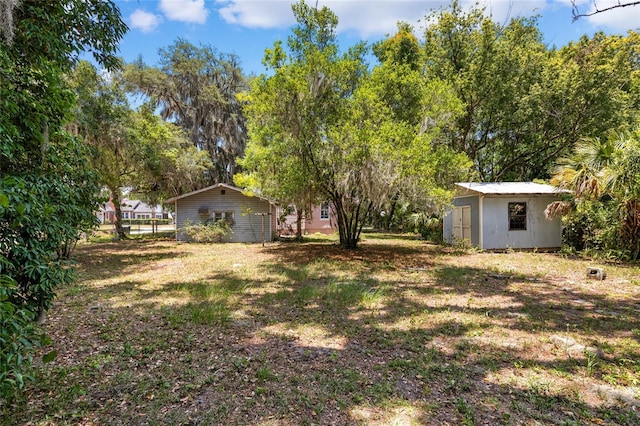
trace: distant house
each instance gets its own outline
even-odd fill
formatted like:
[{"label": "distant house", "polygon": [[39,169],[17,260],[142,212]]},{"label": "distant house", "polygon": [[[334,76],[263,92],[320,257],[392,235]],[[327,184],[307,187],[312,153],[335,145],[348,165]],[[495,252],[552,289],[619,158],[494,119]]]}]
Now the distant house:
[{"label": "distant house", "polygon": [[115,222],[115,209],[113,203],[109,201],[99,205],[99,208],[94,213],[98,220],[102,224],[109,224]]},{"label": "distant house", "polygon": [[276,237],[276,205],[263,197],[245,195],[240,188],[225,184],[217,184],[166,200],[165,204],[174,204],[174,221],[176,225],[176,238],[183,241],[185,237],[181,230],[188,224],[209,223],[224,219],[229,223],[233,231],[229,238],[228,242],[261,242],[264,230],[264,240],[269,241]]},{"label": "distant house", "polygon": [[552,186],[530,182],[502,182],[498,183],[456,183],[457,189],[450,209],[445,216],[443,222],[443,237],[446,242],[451,243],[466,239],[471,245],[484,249],[555,249],[560,248],[562,241],[562,227],[560,217],[549,220],[545,219],[544,210],[549,204],[560,199],[562,191]]},{"label": "distant house", "polygon": [[134,200],[124,199],[121,203],[122,219],[164,219],[168,218],[168,213],[164,211],[161,205],[149,205],[139,200]]},{"label": "distant house", "polygon": [[[334,234],[337,230],[337,222],[334,210],[329,202],[325,202],[318,205],[311,206],[310,214],[305,217],[301,224],[303,235],[316,233],[329,234]],[[278,230],[280,235],[295,235],[297,223],[297,212],[293,208],[291,213],[281,218],[281,213],[282,209],[279,209],[278,222]]]},{"label": "distant house", "polygon": [[[131,200],[125,197],[121,202],[121,211],[123,222],[132,219],[169,219],[170,217],[168,211],[164,210],[161,205],[149,205],[139,200]],[[105,224],[115,222],[115,208],[113,203],[110,199],[108,202],[101,204],[95,214],[101,224]]]}]

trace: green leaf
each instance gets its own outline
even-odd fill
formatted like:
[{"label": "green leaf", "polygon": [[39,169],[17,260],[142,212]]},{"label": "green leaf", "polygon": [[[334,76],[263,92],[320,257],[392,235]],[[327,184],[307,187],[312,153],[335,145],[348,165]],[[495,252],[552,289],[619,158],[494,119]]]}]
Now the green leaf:
[{"label": "green leaf", "polygon": [[48,354],[43,355],[42,359],[43,363],[48,363],[53,361],[57,356],[57,351],[55,350],[53,350],[47,353]]}]

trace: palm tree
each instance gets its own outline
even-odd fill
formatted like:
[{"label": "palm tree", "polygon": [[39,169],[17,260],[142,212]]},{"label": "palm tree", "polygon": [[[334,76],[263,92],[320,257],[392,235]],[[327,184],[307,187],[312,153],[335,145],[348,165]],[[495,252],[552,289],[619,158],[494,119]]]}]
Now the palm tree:
[{"label": "palm tree", "polygon": [[[586,138],[577,143],[573,155],[567,158],[560,159],[550,182],[560,188],[572,190],[575,204],[590,202],[602,203],[606,200],[615,201],[619,215],[616,221],[619,227],[618,233],[619,247],[627,250],[632,259],[640,258],[640,127],[634,131],[625,133],[611,132],[605,139],[595,138]],[[566,201],[558,201],[549,205],[545,211],[546,217],[565,216],[573,211],[574,204]]]},{"label": "palm tree", "polygon": [[629,251],[632,259],[638,259],[640,255],[640,126],[633,132],[617,134],[615,139],[616,147],[611,164],[602,171],[603,182],[605,190],[617,201],[621,221],[620,232],[620,245]]}]

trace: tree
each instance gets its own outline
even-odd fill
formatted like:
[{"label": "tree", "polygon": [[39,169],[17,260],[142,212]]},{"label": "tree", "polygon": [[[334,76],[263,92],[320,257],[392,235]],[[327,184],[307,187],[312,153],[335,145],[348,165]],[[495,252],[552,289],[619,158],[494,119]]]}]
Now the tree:
[{"label": "tree", "polygon": [[246,127],[241,104],[236,95],[247,88],[237,56],[220,53],[210,46],[197,47],[179,38],[171,47],[160,50],[161,59],[159,68],[150,67],[144,64],[141,59],[127,67],[125,77],[132,88],[149,97],[151,104],[160,108],[161,118],[175,123],[186,131],[194,146],[209,153],[211,160],[211,166],[208,171],[208,183],[231,182],[236,169],[236,159],[243,154],[246,142]]},{"label": "tree", "polygon": [[116,234],[121,238],[125,238],[125,231],[122,225],[121,202],[123,188],[134,191],[150,202],[156,203],[167,197],[175,196],[201,187],[205,173],[211,164],[207,155],[192,145],[178,125],[164,121],[154,114],[150,105],[144,104],[136,110],[132,109],[127,101],[122,74],[117,71],[101,75],[93,65],[82,60],[74,70],[70,79],[77,96],[77,102],[73,126],[87,146],[91,148],[90,163],[100,173],[100,182],[108,189],[110,198],[114,205]]},{"label": "tree", "polygon": [[164,199],[173,197],[202,188],[207,183],[207,171],[212,169],[211,160],[207,152],[200,150],[192,144],[183,129],[173,123],[165,121],[151,110],[150,105],[146,104],[133,113],[132,120],[131,136],[136,140],[142,143],[141,161],[138,166],[138,171],[132,184],[132,189],[144,199],[153,204],[160,202]]},{"label": "tree", "polygon": [[435,76],[449,83],[464,105],[464,113],[457,121],[456,127],[449,137],[449,146],[470,156],[481,179],[486,181],[509,180],[530,180],[549,177],[555,159],[568,155],[576,142],[585,137],[596,137],[609,129],[628,125],[637,106],[637,90],[633,90],[637,63],[637,34],[631,32],[628,37],[595,35],[591,38],[585,37],[558,50],[548,50],[544,45],[535,19],[516,18],[503,27],[484,16],[480,8],[464,13],[459,4],[454,5],[435,14],[425,32],[424,65],[428,76]]},{"label": "tree", "polygon": [[[252,83],[247,110],[250,138],[245,165],[255,167],[245,171],[261,183],[279,182],[281,177],[289,178],[296,184],[280,186],[290,198],[301,193],[311,194],[315,198],[331,202],[336,216],[341,246],[350,249],[356,248],[364,224],[374,210],[378,210],[400,191],[434,195],[436,169],[431,167],[437,162],[432,141],[441,124],[435,114],[430,116],[434,121],[428,132],[419,133],[419,120],[412,114],[405,120],[406,112],[390,98],[384,99],[387,94],[396,93],[394,100],[404,101],[402,93],[408,94],[415,89],[420,95],[430,92],[409,65],[394,77],[393,83],[383,87],[382,82],[393,75],[393,67],[370,74],[363,59],[367,49],[361,43],[340,54],[335,37],[337,17],[328,8],[316,9],[301,1],[292,7],[298,23],[288,40],[286,53],[279,42],[266,52],[265,62],[273,68],[273,75],[256,78]],[[413,112],[425,115],[426,98],[420,98]],[[296,168],[293,174],[280,166]],[[289,191],[297,186],[295,194]]]},{"label": "tree", "polygon": [[[92,212],[97,207],[98,178],[84,160],[87,153],[81,142],[62,129],[73,107],[74,99],[63,78],[81,51],[91,51],[98,62],[112,68],[119,62],[115,55],[118,42],[127,29],[112,1],[82,0],[48,1],[24,0],[20,2],[3,0],[0,4],[4,23],[0,48],[0,207],[0,282],[9,284],[2,291],[2,313],[24,311],[29,319],[42,314],[50,307],[57,286],[72,279],[73,273],[66,258],[67,248],[79,238],[80,231],[88,229],[96,222]],[[22,357],[21,348],[14,347],[13,357]],[[11,390],[21,386],[16,381]],[[3,370],[3,380],[8,377]]]},{"label": "tree", "polygon": [[546,213],[550,215],[558,214],[566,216],[567,227],[576,241],[569,242],[577,248],[591,247],[606,250],[616,251],[622,256],[632,259],[640,259],[640,131],[637,129],[630,132],[609,132],[606,138],[588,138],[578,143],[572,156],[560,160],[552,180],[553,184],[572,191],[574,203],[557,202],[549,206]]},{"label": "tree", "polygon": [[[461,174],[461,170],[471,170],[471,165],[465,154],[457,154],[446,146],[446,135],[454,129],[453,124],[463,111],[463,106],[448,83],[436,78],[426,79],[422,72],[423,53],[410,25],[399,22],[397,33],[373,46],[373,51],[381,63],[372,70],[371,87],[376,98],[386,107],[393,121],[407,129],[406,139],[412,143],[397,147],[398,152],[405,151],[402,167],[405,171],[395,191],[386,204],[381,206],[376,216],[388,230],[394,221],[397,205],[402,204],[405,215],[404,221],[409,220],[411,214],[420,213],[435,214],[447,200],[447,189],[453,182],[463,180],[469,176],[468,171]],[[406,225],[400,221],[399,226]]]},{"label": "tree", "polygon": [[74,120],[78,132],[87,146],[91,148],[90,161],[95,170],[99,171],[102,184],[108,189],[110,198],[114,205],[116,234],[121,238],[126,237],[122,222],[121,206],[122,188],[132,185],[142,163],[144,149],[141,145],[142,141],[132,137],[132,113],[124,91],[121,86],[117,71],[102,77],[93,65],[82,60],[75,69],[71,78],[72,84],[77,96],[77,103]]}]

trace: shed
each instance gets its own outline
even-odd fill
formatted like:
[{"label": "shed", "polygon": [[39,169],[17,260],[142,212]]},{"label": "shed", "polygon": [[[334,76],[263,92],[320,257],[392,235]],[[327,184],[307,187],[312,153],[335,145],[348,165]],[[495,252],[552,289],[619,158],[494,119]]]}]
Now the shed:
[{"label": "shed", "polygon": [[270,241],[274,239],[276,232],[276,205],[268,199],[243,193],[242,189],[229,185],[220,183],[166,200],[165,204],[174,203],[174,219],[176,226],[176,240],[184,240],[185,236],[180,230],[188,223],[196,224],[201,223],[207,223],[221,219],[227,219],[233,231],[228,242],[262,242],[264,230],[264,241]]},{"label": "shed", "polygon": [[544,211],[549,204],[560,199],[564,191],[550,185],[528,182],[514,182],[480,183],[470,182],[466,183],[456,183],[456,193],[453,199],[451,208],[446,213],[443,220],[443,239],[450,244],[464,239],[477,248],[498,250],[511,248],[520,249],[541,249],[550,250],[560,248],[562,241],[562,224],[560,218],[546,219]]}]

